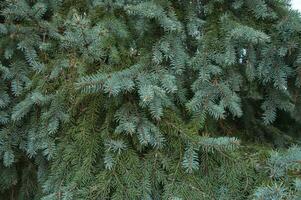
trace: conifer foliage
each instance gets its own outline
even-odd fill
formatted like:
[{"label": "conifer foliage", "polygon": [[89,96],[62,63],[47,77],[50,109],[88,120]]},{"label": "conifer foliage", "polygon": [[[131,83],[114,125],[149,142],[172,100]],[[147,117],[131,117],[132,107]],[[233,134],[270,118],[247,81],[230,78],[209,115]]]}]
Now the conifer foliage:
[{"label": "conifer foliage", "polygon": [[[290,9],[288,0],[108,0],[0,0],[0,199],[41,199],[45,200],[102,199],[114,200],[123,199],[167,200],[204,199],[301,199],[300,159],[300,147],[294,145],[286,152],[273,152],[269,155],[264,147],[257,155],[255,145],[241,145],[240,134],[234,134],[244,129],[251,132],[273,130],[285,138],[301,124],[301,16]],[[250,137],[256,141],[257,134]]]}]

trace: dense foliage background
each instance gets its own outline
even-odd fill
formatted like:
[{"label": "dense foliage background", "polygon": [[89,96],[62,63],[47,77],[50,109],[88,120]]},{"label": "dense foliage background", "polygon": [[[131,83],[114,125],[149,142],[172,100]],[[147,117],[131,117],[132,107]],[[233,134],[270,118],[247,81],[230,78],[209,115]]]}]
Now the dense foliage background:
[{"label": "dense foliage background", "polygon": [[301,15],[290,9],[288,0],[60,0],[0,0],[0,199],[29,199],[58,200],[81,199],[135,199],[156,200],[207,199],[230,200],[256,199],[260,200],[301,199],[301,149],[300,145],[301,117]]}]

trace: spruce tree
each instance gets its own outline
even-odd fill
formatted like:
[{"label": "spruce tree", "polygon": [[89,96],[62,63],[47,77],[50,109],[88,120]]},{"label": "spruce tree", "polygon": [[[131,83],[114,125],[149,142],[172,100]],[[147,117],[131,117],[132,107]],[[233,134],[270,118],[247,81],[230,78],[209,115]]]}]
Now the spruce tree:
[{"label": "spruce tree", "polygon": [[[300,147],[294,146],[286,152],[277,153],[263,146],[267,143],[279,147],[298,143],[291,132],[299,133],[301,110],[300,88],[301,84],[301,15],[290,9],[288,0],[106,0],[2,0],[0,6],[0,195],[1,199],[41,199],[45,200],[90,199],[144,199],[149,200],[170,199],[174,200],[191,199],[300,199]],[[257,141],[256,145],[240,140],[247,135],[248,141]],[[264,143],[257,154],[259,142]]]}]

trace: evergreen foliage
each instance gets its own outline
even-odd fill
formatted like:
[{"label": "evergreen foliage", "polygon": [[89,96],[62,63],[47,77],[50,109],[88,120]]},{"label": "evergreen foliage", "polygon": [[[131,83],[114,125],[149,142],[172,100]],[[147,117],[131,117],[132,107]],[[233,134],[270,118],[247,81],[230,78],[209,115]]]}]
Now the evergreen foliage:
[{"label": "evergreen foliage", "polygon": [[[171,199],[175,200],[198,199],[301,199],[300,169],[301,149],[297,144],[300,138],[301,112],[301,16],[289,8],[289,0],[194,0],[188,1],[166,0],[0,0],[0,199],[34,199],[53,200],[86,199],[144,199],[148,200]],[[271,151],[265,144],[275,147],[281,147],[296,144],[286,151]]]}]

